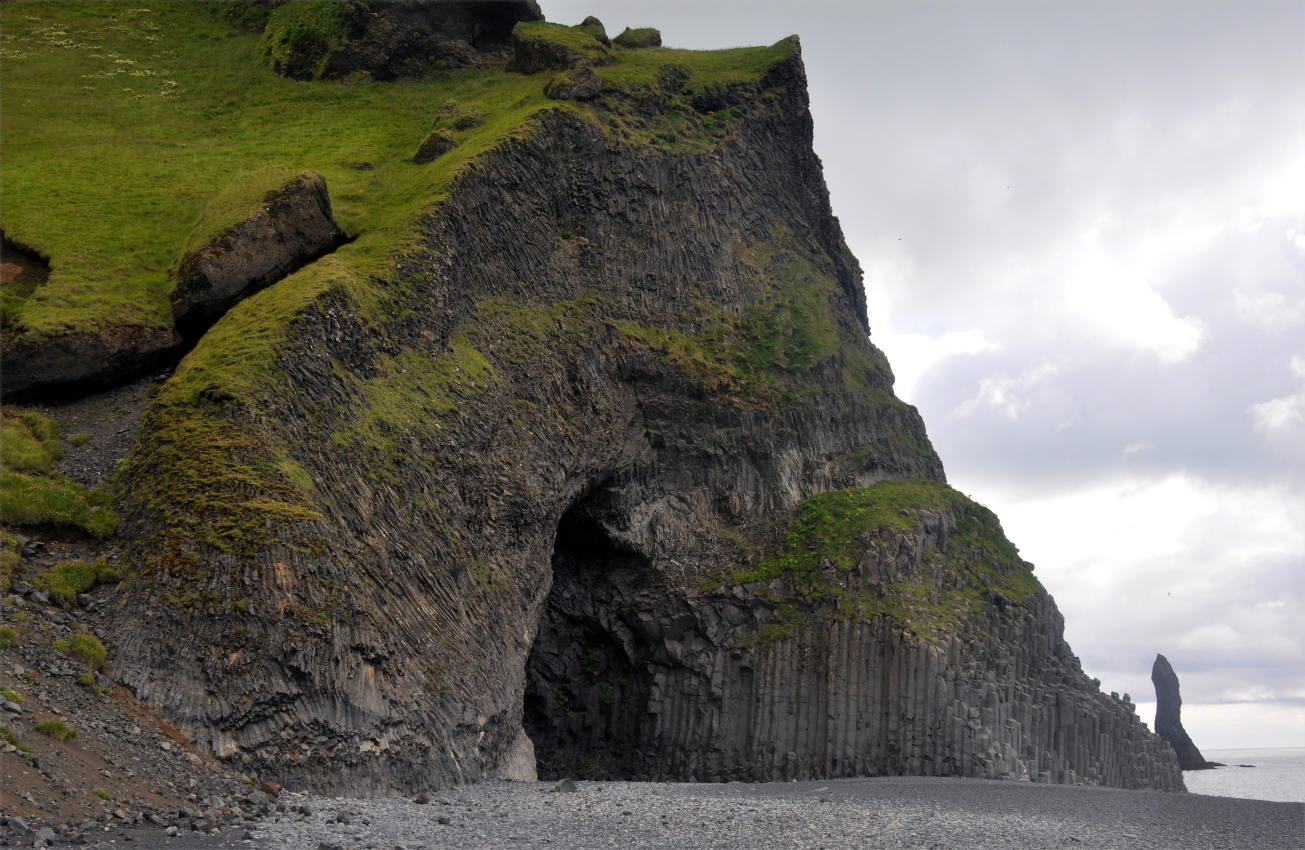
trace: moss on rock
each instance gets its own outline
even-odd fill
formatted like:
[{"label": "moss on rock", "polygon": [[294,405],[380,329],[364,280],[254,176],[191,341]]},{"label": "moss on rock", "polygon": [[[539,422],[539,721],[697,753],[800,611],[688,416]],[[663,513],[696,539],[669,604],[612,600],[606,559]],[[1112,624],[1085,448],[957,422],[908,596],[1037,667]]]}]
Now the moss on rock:
[{"label": "moss on rock", "polygon": [[637,48],[658,47],[662,45],[660,30],[651,27],[635,28],[628,27],[611,41],[616,45],[627,48]]},{"label": "moss on rock", "polygon": [[594,33],[583,27],[571,27],[539,21],[518,23],[512,32],[513,57],[508,69],[524,74],[608,65],[613,61],[611,55]]}]

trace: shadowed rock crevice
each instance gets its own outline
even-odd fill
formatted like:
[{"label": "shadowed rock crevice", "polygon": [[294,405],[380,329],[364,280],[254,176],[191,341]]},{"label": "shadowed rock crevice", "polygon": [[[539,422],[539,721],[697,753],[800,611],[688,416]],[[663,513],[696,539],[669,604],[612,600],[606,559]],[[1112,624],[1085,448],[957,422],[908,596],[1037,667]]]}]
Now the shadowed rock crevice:
[{"label": "shadowed rock crevice", "polygon": [[627,623],[616,600],[651,578],[649,559],[618,545],[604,530],[594,501],[581,501],[564,515],[559,525],[552,562],[553,583],[540,620],[539,634],[528,661],[523,723],[534,744],[540,777],[639,778],[640,727],[652,684],[646,660],[649,648],[638,623]]}]

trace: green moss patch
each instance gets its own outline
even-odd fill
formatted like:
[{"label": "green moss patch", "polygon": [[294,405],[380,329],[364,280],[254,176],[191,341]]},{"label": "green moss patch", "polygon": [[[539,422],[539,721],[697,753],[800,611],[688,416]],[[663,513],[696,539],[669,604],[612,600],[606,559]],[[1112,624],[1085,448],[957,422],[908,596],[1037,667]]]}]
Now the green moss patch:
[{"label": "green moss patch", "polygon": [[[109,537],[116,531],[116,519],[112,513],[108,494],[88,489],[54,471],[52,466],[64,457],[57,423],[38,413],[5,407],[0,425],[0,505],[0,521],[19,526],[57,526],[78,528],[95,537]],[[17,565],[9,547],[4,545],[0,550],[0,568],[7,574]]]},{"label": "green moss patch", "polygon": [[[762,592],[776,603],[777,618],[762,640],[788,638],[820,610],[841,617],[868,618],[885,614],[922,637],[940,637],[957,633],[964,622],[986,604],[987,595],[994,592],[1018,606],[1041,586],[1006,538],[994,513],[945,485],[926,481],[884,481],[872,487],[826,492],[798,504],[779,546],[747,568],[729,574],[727,585],[766,585]],[[920,511],[949,514],[957,524],[943,551],[926,554],[937,560],[918,573],[899,576],[896,580],[883,583],[854,576],[865,559],[872,564],[884,554],[879,550],[886,531],[921,533]]]},{"label": "green moss patch", "polygon": [[73,605],[78,594],[86,592],[99,584],[116,582],[123,577],[120,570],[109,566],[105,558],[99,558],[90,561],[80,560],[61,563],[50,568],[35,578],[33,584],[48,591],[51,599],[66,607]]},{"label": "green moss patch", "polygon": [[313,80],[321,77],[332,53],[338,50],[344,42],[353,4],[339,0],[292,0],[272,10],[268,17],[261,46],[264,57],[276,73],[299,80]]},{"label": "green moss patch", "polygon": [[654,47],[659,47],[662,43],[660,31],[653,27],[633,28],[628,27],[611,41],[618,46],[632,49]]},{"label": "green moss patch", "polygon": [[39,722],[33,725],[34,731],[58,741],[64,741],[77,735],[76,729],[60,720],[53,719]]},{"label": "green moss patch", "polygon": [[[142,437],[123,464],[134,486],[128,497],[133,511],[154,527],[173,554],[171,560],[156,566],[187,571],[192,563],[185,555],[203,544],[226,553],[247,554],[280,530],[322,519],[302,478],[286,472],[283,456],[280,461],[249,430],[224,421],[221,410],[212,405],[163,402],[152,407],[142,429]],[[306,541],[310,535],[298,535]]]},{"label": "green moss patch", "polygon": [[19,411],[15,408],[5,406],[0,427],[0,463],[7,469],[28,473],[46,473],[65,455],[59,440],[59,425],[52,420],[34,411]]}]

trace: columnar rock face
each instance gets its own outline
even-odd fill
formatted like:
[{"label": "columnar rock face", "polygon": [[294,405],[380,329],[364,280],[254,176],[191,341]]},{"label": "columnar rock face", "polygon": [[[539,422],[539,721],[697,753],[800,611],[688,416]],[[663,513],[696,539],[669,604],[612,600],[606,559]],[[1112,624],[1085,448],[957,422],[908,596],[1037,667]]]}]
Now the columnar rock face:
[{"label": "columnar rock face", "polygon": [[1156,734],[1169,744],[1177,755],[1178,763],[1183,770],[1198,770],[1212,766],[1204,758],[1184,728],[1181,721],[1181,700],[1178,677],[1166,657],[1158,653],[1151,674],[1157,697],[1155,724]]},{"label": "columnar rock face", "polygon": [[[789,778],[898,772],[1096,782],[1130,787],[1181,788],[1174,756],[1121,704],[1098,693],[1062,640],[1060,616],[994,525],[951,495],[916,410],[893,398],[891,369],[868,340],[861,275],[831,214],[812,138],[797,47],[761,77],[737,129],[709,149],[642,145],[568,109],[555,110],[463,171],[386,278],[380,308],[352,300],[347,289],[328,289],[289,323],[271,386],[240,400],[205,392],[159,397],[122,476],[123,529],[141,572],[117,605],[115,675],[155,702],[194,739],[251,775],[299,788],[352,793],[410,791],[518,771],[531,732],[542,771],[664,779]],[[844,543],[855,556],[779,556],[823,493],[846,492],[850,501],[910,479],[924,496],[854,513],[862,530]],[[165,473],[197,451],[196,432],[220,445],[206,480],[194,487]],[[204,432],[177,423],[221,422]]]},{"label": "columnar rock face", "polygon": [[[1138,722],[1133,705],[1097,692],[1062,639],[1063,621],[1046,592],[1035,590],[1020,604],[989,590],[984,605],[945,636],[929,635],[887,615],[851,618],[818,604],[805,613],[801,626],[768,638],[777,607],[743,586],[667,606],[666,594],[650,577],[648,561],[603,538],[602,524],[587,510],[563,522],[554,559],[555,581],[528,672],[525,725],[536,745],[541,776],[585,775],[620,778],[762,781],[884,774],[959,776],[1181,790],[1170,751]],[[909,530],[885,529],[866,542],[860,562],[842,584],[862,585],[859,576],[888,575],[895,584],[923,578],[935,596],[956,578],[943,555],[966,556],[953,514],[917,510]]]}]

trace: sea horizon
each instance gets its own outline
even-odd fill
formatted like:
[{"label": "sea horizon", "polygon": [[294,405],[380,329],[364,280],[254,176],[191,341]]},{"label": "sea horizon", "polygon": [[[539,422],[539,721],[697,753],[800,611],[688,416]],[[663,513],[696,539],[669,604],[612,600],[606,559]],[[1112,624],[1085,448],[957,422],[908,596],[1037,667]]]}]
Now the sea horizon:
[{"label": "sea horizon", "polygon": [[1223,767],[1201,770],[1183,771],[1184,782],[1189,792],[1198,794],[1284,802],[1305,802],[1305,746],[1210,749],[1201,751],[1207,760],[1221,763]]}]

